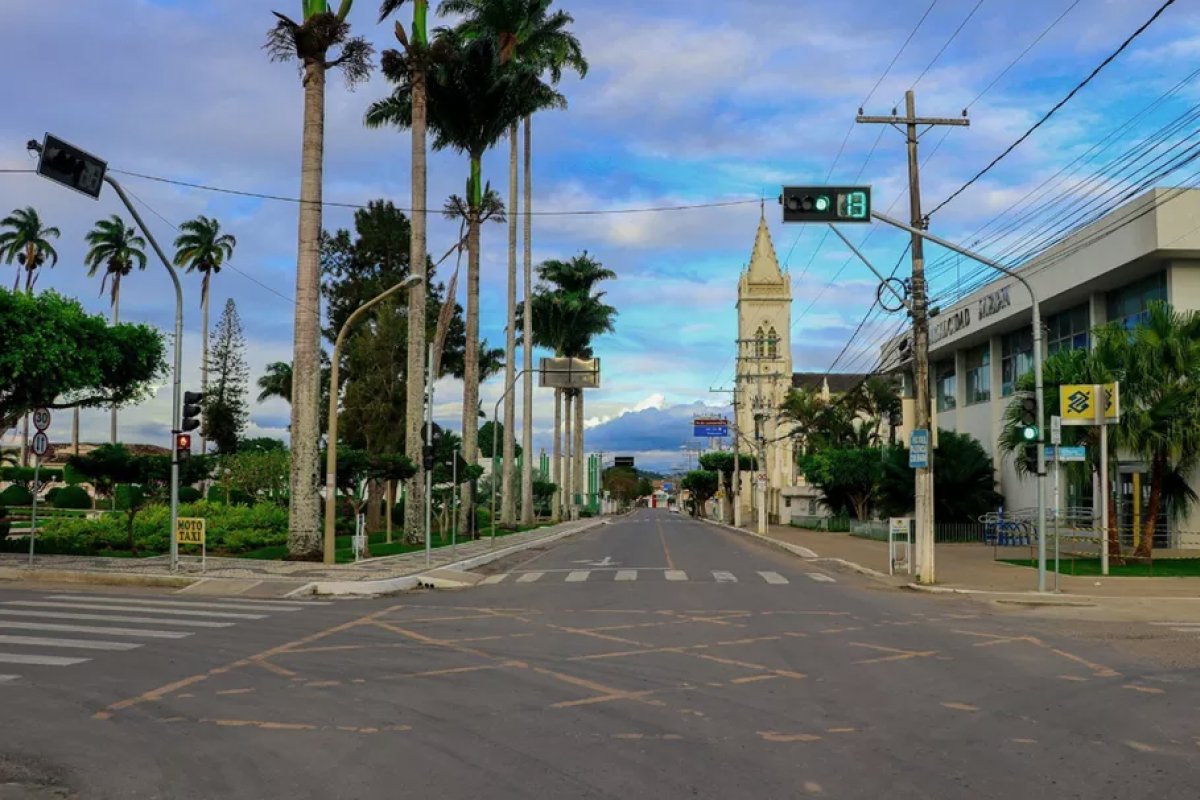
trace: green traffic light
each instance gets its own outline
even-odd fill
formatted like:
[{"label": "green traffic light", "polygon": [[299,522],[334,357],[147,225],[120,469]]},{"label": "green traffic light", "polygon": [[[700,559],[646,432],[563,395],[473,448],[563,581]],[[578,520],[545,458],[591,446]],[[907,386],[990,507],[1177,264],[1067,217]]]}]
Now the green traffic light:
[{"label": "green traffic light", "polygon": [[1038,427],[1030,425],[1022,428],[1022,437],[1027,441],[1032,441],[1037,439],[1038,435]]},{"label": "green traffic light", "polygon": [[814,206],[816,211],[820,212],[824,212],[828,210],[830,206],[830,202],[827,196],[820,195],[815,198]]}]

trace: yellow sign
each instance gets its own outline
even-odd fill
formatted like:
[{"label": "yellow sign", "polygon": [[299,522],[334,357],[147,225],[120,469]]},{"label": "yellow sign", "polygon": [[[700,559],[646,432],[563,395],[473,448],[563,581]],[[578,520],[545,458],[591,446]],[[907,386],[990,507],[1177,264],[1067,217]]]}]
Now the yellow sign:
[{"label": "yellow sign", "polygon": [[1063,425],[1084,425],[1113,424],[1119,420],[1119,386],[1116,382],[1104,384],[1077,384],[1060,386],[1060,414]]},{"label": "yellow sign", "polygon": [[204,545],[206,534],[206,521],[202,518],[179,518],[176,533],[176,538],[179,544]]}]

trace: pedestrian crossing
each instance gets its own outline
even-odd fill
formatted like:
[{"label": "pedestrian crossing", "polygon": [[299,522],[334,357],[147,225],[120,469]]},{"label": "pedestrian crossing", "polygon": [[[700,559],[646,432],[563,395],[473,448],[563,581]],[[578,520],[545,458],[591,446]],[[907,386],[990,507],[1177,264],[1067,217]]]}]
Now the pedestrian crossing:
[{"label": "pedestrian crossing", "polygon": [[[486,586],[502,584],[559,583],[581,583],[655,581],[732,584],[740,581],[739,575],[727,570],[713,570],[690,573],[679,569],[642,568],[634,569],[611,569],[575,570],[571,569],[500,573],[487,576],[477,585]],[[747,582],[764,583],[777,586],[790,584],[792,579],[774,571],[756,571],[742,576]],[[823,573],[804,573],[805,577],[820,583],[835,583],[837,579]]]},{"label": "pedestrian crossing", "polygon": [[1173,632],[1184,633],[1188,633],[1200,635],[1200,622],[1152,622],[1151,625],[1167,629]]},{"label": "pedestrian crossing", "polygon": [[[260,600],[225,598],[209,600],[178,600],[167,597],[135,597],[73,593],[39,595],[34,599],[13,599],[0,602],[0,686],[16,684],[39,668],[71,667],[95,662],[99,658],[251,622],[265,620],[275,615],[301,612],[312,606],[329,605],[325,602]],[[26,669],[22,672],[10,672],[14,665]]]}]

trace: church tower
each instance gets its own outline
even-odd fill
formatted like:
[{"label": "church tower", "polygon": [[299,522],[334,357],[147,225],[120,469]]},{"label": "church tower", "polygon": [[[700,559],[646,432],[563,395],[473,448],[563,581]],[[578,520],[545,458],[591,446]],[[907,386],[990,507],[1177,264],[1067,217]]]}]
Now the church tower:
[{"label": "church tower", "polygon": [[792,384],[792,364],[790,340],[792,295],[789,277],[781,270],[763,211],[760,219],[748,268],[740,276],[737,298],[738,328],[736,398],[740,453],[766,454],[755,473],[743,473],[741,497],[744,512],[756,504],[753,479],[766,473],[768,517],[774,520],[781,519],[782,490],[795,484],[792,443],[786,436],[786,424],[778,420],[779,411]]}]

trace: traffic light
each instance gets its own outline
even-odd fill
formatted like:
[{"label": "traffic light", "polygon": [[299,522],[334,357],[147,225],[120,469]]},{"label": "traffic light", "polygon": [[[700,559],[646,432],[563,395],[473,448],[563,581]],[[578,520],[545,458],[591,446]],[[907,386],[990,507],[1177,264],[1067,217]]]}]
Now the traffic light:
[{"label": "traffic light", "polygon": [[191,457],[191,434],[187,433],[175,433],[175,459],[177,462],[185,460]]},{"label": "traffic light", "polygon": [[1020,428],[1021,439],[1026,442],[1036,442],[1039,438],[1039,426],[1036,397],[1032,395],[1026,395],[1021,399]]},{"label": "traffic light", "polygon": [[422,446],[422,466],[425,471],[430,471],[434,469],[435,465],[434,446],[426,444]]},{"label": "traffic light", "polygon": [[200,404],[204,397],[204,394],[200,392],[185,392],[183,399],[182,417],[180,431],[185,432],[193,430],[201,426],[201,422],[199,418],[203,408]]},{"label": "traffic light", "polygon": [[783,222],[856,222],[865,223],[871,221],[871,186],[849,187],[808,186],[804,187],[784,187],[780,200],[783,207]]},{"label": "traffic light", "polygon": [[28,148],[39,151],[39,158],[36,172],[41,175],[98,200],[107,168],[106,162],[47,133],[40,147],[36,141],[30,141]]},{"label": "traffic light", "polygon": [[1039,444],[1027,444],[1022,446],[1021,453],[1022,462],[1025,470],[1028,474],[1034,475],[1038,475],[1038,450]]}]

